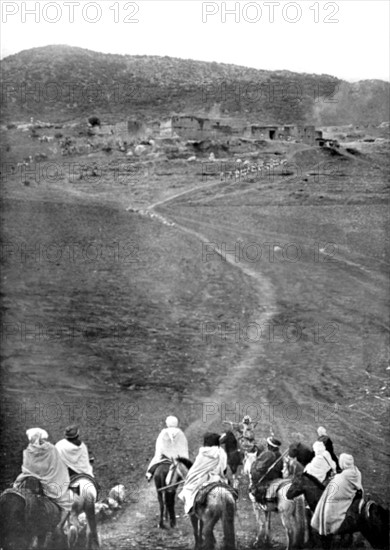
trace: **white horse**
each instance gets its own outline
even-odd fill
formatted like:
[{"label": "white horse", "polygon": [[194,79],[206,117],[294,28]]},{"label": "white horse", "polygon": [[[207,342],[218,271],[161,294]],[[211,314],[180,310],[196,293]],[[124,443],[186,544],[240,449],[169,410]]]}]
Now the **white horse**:
[{"label": "white horse", "polygon": [[[258,545],[262,538],[266,544],[269,542],[271,523],[271,516],[272,512],[279,513],[286,533],[287,543],[286,550],[291,550],[296,547],[301,547],[308,537],[308,530],[304,499],[299,497],[293,500],[287,500],[286,494],[292,482],[287,480],[281,480],[275,491],[275,499],[264,505],[258,503],[250,491],[249,496],[252,503],[258,529],[255,545]],[[246,453],[243,466],[243,470],[249,479],[249,488],[252,484],[251,469],[257,458],[257,452],[252,453]],[[289,471],[285,468],[286,475],[289,475]]]},{"label": "white horse", "polygon": [[93,479],[86,475],[80,474],[72,478],[69,487],[73,490],[74,498],[69,520],[68,539],[70,547],[75,545],[79,534],[82,529],[78,516],[84,512],[87,520],[87,548],[90,550],[97,550],[99,547],[95,511],[95,504],[97,500],[97,486]]}]

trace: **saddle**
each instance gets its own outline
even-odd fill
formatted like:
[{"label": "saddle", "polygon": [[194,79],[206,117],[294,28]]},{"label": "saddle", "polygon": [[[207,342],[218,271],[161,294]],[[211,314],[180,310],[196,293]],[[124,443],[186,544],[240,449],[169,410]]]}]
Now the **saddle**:
[{"label": "saddle", "polygon": [[276,503],[277,499],[277,494],[279,490],[290,483],[290,480],[278,478],[273,480],[267,484],[263,484],[257,485],[252,488],[252,493],[256,501],[257,502],[265,506],[269,503]]},{"label": "saddle", "polygon": [[213,482],[208,484],[201,487],[195,496],[194,505],[195,512],[197,508],[203,507],[206,503],[207,497],[210,492],[214,489],[219,487],[229,491],[233,496],[236,501],[238,498],[238,492],[229,485],[225,483],[221,482]]}]

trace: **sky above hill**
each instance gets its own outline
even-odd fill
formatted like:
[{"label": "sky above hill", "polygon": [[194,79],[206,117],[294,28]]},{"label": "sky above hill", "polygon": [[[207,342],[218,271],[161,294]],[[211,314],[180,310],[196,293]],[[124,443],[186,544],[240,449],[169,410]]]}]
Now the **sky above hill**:
[{"label": "sky above hill", "polygon": [[69,0],[11,1],[1,0],[1,58],[30,48],[56,44],[66,44],[102,52],[135,55],[157,55],[229,63],[268,70],[282,70],[333,75],[346,80],[375,79],[389,80],[389,2],[385,0],[339,0],[334,2],[325,0],[234,1],[170,0],[138,0],[133,2],[109,0],[92,1],[86,0]]}]

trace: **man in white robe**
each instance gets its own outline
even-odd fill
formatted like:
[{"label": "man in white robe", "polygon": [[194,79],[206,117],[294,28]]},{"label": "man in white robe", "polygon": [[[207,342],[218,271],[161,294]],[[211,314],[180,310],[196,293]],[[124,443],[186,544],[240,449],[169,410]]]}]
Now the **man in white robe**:
[{"label": "man in white robe", "polygon": [[69,487],[70,480],[68,471],[66,466],[63,462],[55,446],[47,441],[48,435],[45,430],[38,428],[32,428],[26,431],[29,442],[29,446],[23,451],[23,457],[22,472],[15,481],[14,487],[18,488],[23,480],[27,477],[32,476],[37,478],[41,483],[44,494],[58,505],[61,510],[61,515],[60,526],[64,522],[72,507],[73,497]]},{"label": "man in white robe", "polygon": [[318,479],[319,482],[323,484],[329,477],[331,475],[336,473],[336,463],[332,459],[329,452],[327,451],[323,442],[317,441],[313,444],[313,450],[315,454],[314,458],[307,464],[304,470],[307,473]]},{"label": "man in white robe", "polygon": [[227,482],[225,475],[227,467],[227,455],[223,448],[219,447],[219,434],[209,433],[204,435],[204,446],[200,448],[197,456],[193,465],[188,472],[183,488],[180,494],[178,495],[180,499],[184,501],[184,507],[185,513],[190,514],[193,506],[196,494],[202,486],[218,481]]},{"label": "man in white robe", "polygon": [[352,455],[342,453],[339,458],[339,464],[342,471],[333,478],[326,488],[317,505],[311,521],[311,526],[318,531],[320,535],[326,535],[335,534],[340,527],[355,496],[357,491],[363,491],[361,473],[355,465]]},{"label": "man in white robe", "polygon": [[180,457],[189,459],[188,443],[186,436],[178,426],[178,419],[174,416],[168,416],[166,419],[166,427],[161,431],[156,440],[155,453],[147,469],[146,476],[147,480],[150,481],[158,464],[162,462],[165,458],[172,459]]},{"label": "man in white robe", "polygon": [[78,427],[75,425],[71,425],[66,428],[65,433],[65,438],[57,442],[55,446],[61,457],[61,458],[68,468],[70,475],[79,474],[86,474],[93,477],[93,469],[90,460],[88,449],[84,442],[81,441]]}]

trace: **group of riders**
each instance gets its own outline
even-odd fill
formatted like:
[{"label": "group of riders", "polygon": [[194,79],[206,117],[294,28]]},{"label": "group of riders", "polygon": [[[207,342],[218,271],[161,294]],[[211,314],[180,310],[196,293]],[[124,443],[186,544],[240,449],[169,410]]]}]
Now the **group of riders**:
[{"label": "group of riders", "polygon": [[[86,445],[81,441],[78,426],[72,425],[66,428],[63,438],[54,445],[48,441],[48,433],[40,428],[29,429],[26,433],[29,443],[23,454],[22,471],[14,483],[14,488],[19,488],[26,477],[32,476],[40,480],[45,495],[58,506],[61,512],[61,519],[57,527],[62,527],[71,510],[75,495],[70,487],[71,479],[78,475],[87,476],[94,480],[92,463],[94,459],[89,453]],[[313,443],[304,471],[326,487],[310,523],[321,534],[332,534],[343,519],[357,491],[363,491],[361,475],[351,455],[344,453],[337,457],[333,448],[333,444],[324,427],[319,427],[317,440]],[[254,432],[256,425],[248,415],[240,423],[231,423],[232,429],[237,431],[241,450],[246,453],[257,451],[255,460],[251,469],[251,492],[256,501],[265,504],[267,497],[267,489],[274,480],[282,478],[284,453],[280,452],[281,441],[273,435],[266,439],[266,448],[260,451],[256,444]],[[196,495],[201,488],[210,483],[216,482],[229,483],[227,478],[228,456],[221,444],[221,434],[209,432],[204,435],[203,444],[183,483],[183,486],[178,496],[183,501],[185,513],[191,515]],[[188,441],[175,416],[167,416],[166,426],[159,434],[156,441],[155,454],[147,468],[146,479],[150,481],[158,465],[167,460],[181,458],[189,459]],[[169,473],[165,485],[170,486]],[[330,490],[329,480],[334,481]]]},{"label": "group of riders", "polygon": [[63,526],[71,511],[77,489],[77,482],[75,487],[71,488],[71,480],[75,480],[80,475],[90,478],[92,483],[95,484],[93,469],[94,458],[89,452],[87,447],[80,437],[78,426],[70,425],[65,429],[64,438],[58,441],[55,445],[48,441],[49,435],[44,429],[38,428],[27,429],[26,434],[29,442],[27,447],[23,452],[23,460],[21,471],[14,483],[13,488],[23,492],[23,483],[26,478],[32,477],[38,479],[41,484],[44,496],[48,497],[48,512],[53,504],[60,510],[60,520],[57,526],[57,532]]},{"label": "group of riders", "polygon": [[[321,535],[333,534],[345,518],[347,511],[358,491],[363,493],[361,473],[355,465],[352,455],[344,453],[337,457],[334,451],[333,442],[322,425],[317,431],[317,438],[311,448],[302,447],[306,453],[304,472],[319,482],[325,489],[310,523]],[[257,425],[246,415],[241,422],[231,423],[231,429],[237,431],[237,437],[241,450],[245,453],[256,452],[256,458],[250,470],[251,483],[250,490],[252,496],[258,503],[266,505],[268,496],[267,491],[273,481],[283,477],[284,459],[288,451],[280,453],[281,441],[273,435],[266,439],[265,448],[260,449],[256,443],[254,430]],[[215,433],[206,433],[197,456],[184,481],[183,486],[178,496],[183,501],[185,512],[191,514],[195,497],[201,487],[217,481],[229,483],[227,477],[228,455],[222,446],[223,436]],[[189,458],[187,438],[179,426],[178,418],[169,415],[166,420],[166,427],[160,433],[157,439],[155,453],[147,469],[146,478],[150,481],[157,466],[166,459]],[[292,461],[297,459],[287,455],[287,460]],[[169,476],[165,482],[169,486],[170,481]]]}]

